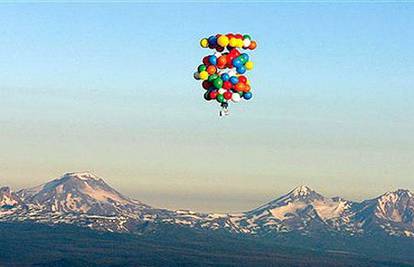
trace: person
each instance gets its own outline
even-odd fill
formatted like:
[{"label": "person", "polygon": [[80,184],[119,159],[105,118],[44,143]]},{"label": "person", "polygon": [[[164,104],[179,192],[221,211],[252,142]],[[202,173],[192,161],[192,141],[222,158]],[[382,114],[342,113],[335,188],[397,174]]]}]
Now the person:
[{"label": "person", "polygon": [[221,109],[219,113],[219,115],[220,117],[229,115],[228,104],[228,102],[224,102],[222,103],[221,104]]}]

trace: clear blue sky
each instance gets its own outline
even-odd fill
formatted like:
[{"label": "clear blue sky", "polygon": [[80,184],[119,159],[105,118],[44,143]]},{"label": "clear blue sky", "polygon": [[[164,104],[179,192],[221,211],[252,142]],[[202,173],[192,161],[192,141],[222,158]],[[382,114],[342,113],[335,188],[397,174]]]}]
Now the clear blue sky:
[{"label": "clear blue sky", "polygon": [[[0,4],[0,185],[10,185],[15,188],[33,186],[70,171],[91,170],[122,192],[157,206],[212,211],[234,211],[247,209],[285,192],[298,185],[305,184],[329,196],[340,195],[353,199],[370,197],[400,187],[414,190],[414,3],[311,3],[213,4],[180,3],[168,4],[110,3],[104,4]],[[232,115],[224,119],[217,119],[217,105],[203,101],[201,88],[191,75],[207,51],[198,46],[199,39],[210,34],[228,32],[250,33],[258,42],[258,49],[250,53],[257,66],[250,74],[255,99],[232,107]]]}]

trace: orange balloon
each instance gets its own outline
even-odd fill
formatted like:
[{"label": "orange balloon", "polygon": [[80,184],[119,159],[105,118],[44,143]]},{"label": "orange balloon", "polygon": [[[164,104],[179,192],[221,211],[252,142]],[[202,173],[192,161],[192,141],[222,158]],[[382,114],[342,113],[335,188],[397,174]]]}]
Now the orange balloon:
[{"label": "orange balloon", "polygon": [[245,84],[241,83],[237,83],[234,87],[236,91],[244,91],[245,89]]},{"label": "orange balloon", "polygon": [[227,60],[226,56],[222,55],[223,56],[218,57],[217,61],[217,65],[221,65],[225,66],[227,62]]},{"label": "orange balloon", "polygon": [[208,65],[206,72],[207,70],[207,73],[211,75],[215,73],[216,73],[217,70],[215,66],[214,65],[210,65],[209,67]]},{"label": "orange balloon", "polygon": [[255,41],[251,41],[251,42],[248,48],[251,50],[253,50],[257,47],[257,43]]},{"label": "orange balloon", "polygon": [[251,89],[250,85],[246,84],[245,84],[243,93],[244,92],[249,92]]}]

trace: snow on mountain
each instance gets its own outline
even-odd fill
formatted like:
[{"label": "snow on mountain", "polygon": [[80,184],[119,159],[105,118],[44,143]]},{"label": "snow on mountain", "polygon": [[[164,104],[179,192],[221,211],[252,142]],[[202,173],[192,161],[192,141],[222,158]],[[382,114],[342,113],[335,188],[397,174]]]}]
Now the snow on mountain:
[{"label": "snow on mountain", "polygon": [[0,188],[0,221],[30,221],[49,224],[73,224],[98,230],[124,232],[142,232],[146,229],[154,229],[160,224],[171,224],[198,229],[218,230],[236,233],[257,235],[262,236],[293,232],[305,235],[319,234],[327,232],[351,235],[358,235],[384,233],[390,235],[414,237],[414,196],[409,190],[400,190],[386,193],[380,197],[359,203],[346,200],[338,197],[332,198],[327,198],[306,186],[299,186],[288,193],[257,208],[246,212],[229,214],[200,213],[191,211],[181,210],[176,211],[154,208],[141,202],[129,198],[121,194],[112,188],[101,178],[88,172],[74,172],[65,174],[59,178],[38,186],[13,193],[8,187]]},{"label": "snow on mountain", "polygon": [[138,201],[130,199],[124,196],[112,188],[101,179],[93,174],[86,172],[80,173],[68,173],[59,178],[45,184],[31,188],[21,190],[15,194],[23,200],[24,204],[15,209],[14,213],[3,216],[0,220],[7,220],[22,221],[27,220],[52,224],[61,223],[71,223],[89,227],[97,230],[118,231],[129,231],[139,224],[147,220],[153,220],[157,213],[162,213],[167,211],[154,209]]},{"label": "snow on mountain", "polygon": [[13,191],[12,193],[9,187],[3,187],[1,188],[0,189],[0,207],[7,206],[14,206],[20,203],[20,200]]},{"label": "snow on mountain", "polygon": [[334,220],[347,216],[353,203],[339,198],[326,198],[310,188],[306,186],[299,186],[287,194],[278,198],[250,211],[246,212],[241,216],[236,221],[241,228],[245,228],[240,232],[266,233],[281,232],[300,231],[304,233],[308,233],[314,229],[323,229],[330,224],[334,224]]},{"label": "snow on mountain", "polygon": [[359,223],[366,232],[380,232],[384,231],[390,235],[414,237],[414,195],[409,191],[400,189],[393,192],[388,192],[376,198],[362,202],[358,211],[355,216],[355,220]]}]

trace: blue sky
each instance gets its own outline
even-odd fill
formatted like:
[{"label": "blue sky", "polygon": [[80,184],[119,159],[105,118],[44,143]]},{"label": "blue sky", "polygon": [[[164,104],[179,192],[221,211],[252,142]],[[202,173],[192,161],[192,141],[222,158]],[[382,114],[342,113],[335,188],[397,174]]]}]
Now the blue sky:
[{"label": "blue sky", "polygon": [[[414,5],[410,3],[213,3],[167,3],[46,4],[0,4],[0,182],[18,188],[35,185],[70,171],[90,170],[103,177],[120,191],[157,206],[219,211],[235,211],[251,208],[300,184],[305,184],[329,196],[339,194],[352,199],[366,198],[401,187],[414,190],[414,49]],[[203,56],[209,52],[198,45],[200,38],[213,34],[229,32],[250,33],[258,42],[258,48],[249,54],[257,66],[249,73],[255,98],[231,107],[232,116],[224,119],[217,119],[217,105],[203,101],[201,86],[191,76]]]}]

